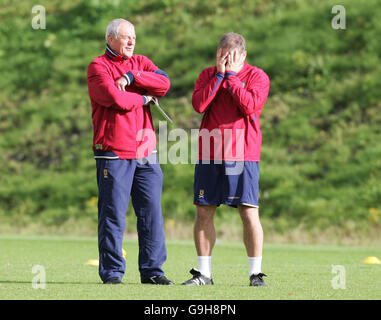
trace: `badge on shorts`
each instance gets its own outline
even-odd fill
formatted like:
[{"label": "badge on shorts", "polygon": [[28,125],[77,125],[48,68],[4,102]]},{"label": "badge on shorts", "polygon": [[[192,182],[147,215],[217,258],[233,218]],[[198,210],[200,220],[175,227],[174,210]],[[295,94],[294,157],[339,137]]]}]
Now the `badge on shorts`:
[{"label": "badge on shorts", "polygon": [[204,190],[202,189],[200,189],[199,194],[199,198],[204,198]]},{"label": "badge on shorts", "polygon": [[104,178],[108,178],[108,170],[106,169],[105,168],[103,174],[104,172]]}]

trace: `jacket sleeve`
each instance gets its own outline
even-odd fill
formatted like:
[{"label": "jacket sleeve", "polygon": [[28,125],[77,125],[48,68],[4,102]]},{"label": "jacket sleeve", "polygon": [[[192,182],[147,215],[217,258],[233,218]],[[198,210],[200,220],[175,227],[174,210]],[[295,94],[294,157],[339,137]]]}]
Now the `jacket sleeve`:
[{"label": "jacket sleeve", "polygon": [[224,78],[224,73],[216,73],[211,77],[205,69],[199,76],[196,81],[192,97],[192,103],[194,110],[200,113],[204,113],[214,98]]},{"label": "jacket sleeve", "polygon": [[165,72],[161,70],[149,59],[147,57],[141,56],[141,70],[130,70],[125,76],[130,86],[133,82],[136,86],[143,88],[147,91],[146,94],[161,97],[165,95],[168,91],[170,87],[170,80],[168,76]]},{"label": "jacket sleeve", "polygon": [[228,81],[228,88],[231,93],[233,98],[237,103],[241,111],[245,115],[250,115],[254,113],[261,113],[268,96],[270,85],[270,81],[268,76],[263,70],[257,69],[256,73],[250,80],[248,84],[244,86],[238,77],[236,73],[229,71],[226,72],[226,76]]},{"label": "jacket sleeve", "polygon": [[116,87],[113,79],[104,65],[95,62],[91,62],[88,68],[87,81],[88,79],[88,89],[90,98],[100,105],[103,106],[125,111],[131,111],[137,108],[142,107],[145,101],[142,95],[130,92],[120,90]]}]

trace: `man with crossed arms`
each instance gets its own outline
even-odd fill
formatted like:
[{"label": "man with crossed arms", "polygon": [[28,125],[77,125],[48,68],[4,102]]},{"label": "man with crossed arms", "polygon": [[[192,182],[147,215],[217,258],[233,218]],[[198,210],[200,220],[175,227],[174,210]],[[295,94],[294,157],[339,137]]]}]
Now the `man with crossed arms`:
[{"label": "man with crossed arms", "polygon": [[[166,259],[166,250],[161,203],[161,197],[163,178],[162,172],[156,156],[156,136],[144,136],[145,132],[154,132],[149,103],[156,97],[164,96],[170,88],[170,82],[166,73],[160,69],[147,57],[133,54],[135,46],[136,38],[134,26],[128,21],[123,19],[115,19],[107,26],[106,33],[107,46],[104,55],[95,58],[88,67],[88,89],[92,106],[93,138],[94,157],[96,161],[98,190],[98,227],[99,275],[104,284],[121,284],[125,269],[125,261],[122,254],[122,244],[125,227],[125,219],[130,197],[136,214],[139,243],[139,269],[141,282],[149,284],[170,285],[174,283],[165,277],[162,265]],[[142,151],[142,146],[149,146]]]}]

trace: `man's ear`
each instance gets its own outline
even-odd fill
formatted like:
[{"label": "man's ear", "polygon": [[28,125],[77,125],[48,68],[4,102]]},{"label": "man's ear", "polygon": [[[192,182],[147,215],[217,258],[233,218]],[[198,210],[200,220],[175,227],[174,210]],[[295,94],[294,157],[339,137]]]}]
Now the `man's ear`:
[{"label": "man's ear", "polygon": [[111,44],[114,39],[112,35],[110,33],[107,37],[107,40],[108,44]]},{"label": "man's ear", "polygon": [[245,49],[242,53],[242,60],[245,61],[247,55],[247,51]]}]

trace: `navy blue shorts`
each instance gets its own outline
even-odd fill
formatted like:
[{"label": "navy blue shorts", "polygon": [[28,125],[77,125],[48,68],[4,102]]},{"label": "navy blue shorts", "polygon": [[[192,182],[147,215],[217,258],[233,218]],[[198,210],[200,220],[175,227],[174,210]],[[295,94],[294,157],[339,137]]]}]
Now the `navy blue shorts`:
[{"label": "navy blue shorts", "polygon": [[244,205],[254,207],[259,207],[258,195],[259,189],[259,162],[253,161],[236,162],[230,161],[219,161],[219,163],[209,162],[211,163],[204,163],[200,160],[195,166],[194,185],[194,204],[201,205],[219,205],[223,204],[235,207],[239,205]]}]

